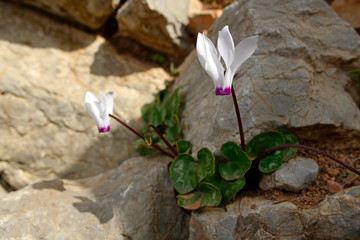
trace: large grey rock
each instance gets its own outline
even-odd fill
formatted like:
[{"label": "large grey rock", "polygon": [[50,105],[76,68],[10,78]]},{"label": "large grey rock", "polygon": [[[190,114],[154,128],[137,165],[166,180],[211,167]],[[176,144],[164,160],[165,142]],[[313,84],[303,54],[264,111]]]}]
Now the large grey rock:
[{"label": "large grey rock", "polygon": [[24,3],[38,8],[50,13],[54,14],[71,21],[85,26],[91,29],[96,30],[100,28],[106,21],[116,10],[120,4],[120,0],[87,0],[83,1],[61,0],[54,1],[50,0],[15,0],[15,1]]},{"label": "large grey rock", "polygon": [[[244,63],[235,77],[233,82],[240,108],[245,135],[247,141],[256,134],[264,130],[285,126],[292,128],[317,125],[322,126],[339,126],[356,131],[360,131],[360,111],[352,97],[346,90],[346,85],[351,83],[348,70],[357,69],[360,64],[360,37],[348,24],[338,17],[325,1],[321,0],[303,1],[291,1],[242,0],[236,1],[225,9],[223,14],[213,26],[209,35],[213,42],[217,39],[219,30],[228,24],[235,43],[248,36],[259,34],[258,48],[253,56]],[[215,96],[212,80],[202,68],[198,60],[195,56],[187,71],[176,81],[176,86],[183,86],[181,93],[183,97],[182,126],[185,138],[191,141],[194,145],[194,150],[204,147],[208,147],[213,151],[220,148],[223,143],[230,140],[238,141],[239,136],[236,118],[231,96]]]},{"label": "large grey rock", "polygon": [[272,173],[266,174],[262,174],[259,184],[260,188],[264,190],[277,189],[281,189],[291,191],[299,191],[311,184],[316,180],[319,172],[319,166],[314,160],[307,158],[300,157],[296,157],[288,162],[283,163],[279,169]]},{"label": "large grey rock", "polygon": [[187,15],[188,11],[189,0],[128,0],[118,11],[116,17],[119,27],[118,35],[123,36],[128,36],[132,38],[136,41],[142,44],[160,52],[178,57],[182,57],[187,53],[188,53],[192,46],[188,38],[185,28],[188,23],[188,19]]},{"label": "large grey rock", "polygon": [[128,157],[134,135],[111,119],[111,132],[107,134],[99,134],[96,126],[85,110],[84,101],[86,91],[101,92],[114,91],[114,108],[115,114],[136,128],[140,126],[140,109],[142,105],[153,100],[152,94],[163,88],[170,77],[163,69],[142,63],[130,56],[120,55],[101,37],[97,37],[52,20],[37,13],[10,3],[0,2],[0,154],[0,173],[3,179],[14,188],[17,189],[39,180],[59,177],[74,178],[93,176],[117,166]]},{"label": "large grey rock", "polygon": [[[254,197],[248,196],[243,196],[240,204],[238,200],[226,207],[226,211],[220,208],[212,208],[205,209],[192,213],[190,224],[190,235],[189,239],[194,240],[227,239],[225,240],[238,239],[256,239],[357,239],[360,235],[360,187],[357,186],[332,196],[327,196],[321,203],[310,209],[300,209],[295,205],[289,202],[284,202],[278,203],[266,200],[261,196]],[[243,218],[243,223],[240,215],[240,211]]]},{"label": "large grey rock", "polygon": [[125,162],[119,167],[97,176],[82,180],[55,180],[39,182],[18,191],[10,193],[0,200],[0,235],[2,239],[187,239],[189,216],[177,206],[173,190],[166,166],[168,158],[154,156],[150,158],[132,158]]}]

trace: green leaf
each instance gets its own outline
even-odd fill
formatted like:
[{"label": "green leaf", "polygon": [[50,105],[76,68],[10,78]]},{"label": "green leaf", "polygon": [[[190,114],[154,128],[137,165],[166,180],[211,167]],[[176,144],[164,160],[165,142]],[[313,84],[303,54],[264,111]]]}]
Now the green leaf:
[{"label": "green leaf", "polygon": [[200,191],[196,191],[186,194],[177,196],[178,200],[177,202],[179,206],[189,210],[194,210],[200,208],[203,195],[202,194]]},{"label": "green leaf", "polygon": [[206,148],[203,148],[198,151],[197,156],[199,162],[199,166],[197,169],[197,173],[199,177],[199,182],[205,178],[205,177],[213,175],[215,172],[215,158],[210,150]]},{"label": "green leaf", "polygon": [[169,126],[166,130],[164,135],[165,139],[167,139],[170,144],[174,144],[175,143],[179,133],[180,129],[179,125],[179,121],[176,115],[173,115],[173,124]]},{"label": "green leaf", "polygon": [[196,187],[205,177],[213,175],[215,170],[215,159],[213,155],[210,150],[204,148],[199,151],[197,155],[199,162],[195,162],[192,156],[188,154],[182,154],[175,158],[170,167],[170,178],[175,189],[181,194],[185,194],[190,192],[196,188]]},{"label": "green leaf", "polygon": [[146,123],[149,123],[150,119],[151,110],[153,103],[148,103],[150,104],[146,104],[141,107],[141,115],[143,119]]},{"label": "green leaf", "polygon": [[141,156],[145,156],[156,151],[156,150],[151,147],[149,147],[147,143],[141,139],[140,138],[136,140],[133,145],[133,149],[135,149]]},{"label": "green leaf", "polygon": [[189,154],[191,150],[191,142],[181,139],[176,142],[176,147],[179,154],[181,154],[185,153]]},{"label": "green leaf", "polygon": [[162,105],[155,103],[154,102],[151,108],[151,111],[149,119],[149,123],[152,124],[157,127],[158,126],[164,121],[166,115],[166,111],[163,107]]},{"label": "green leaf", "polygon": [[196,174],[196,172],[198,165],[193,158],[193,157],[187,154],[182,154],[175,158],[170,167],[170,177],[173,185],[177,192],[181,194],[185,194],[190,192],[195,189],[199,182],[199,178]]},{"label": "green leaf", "polygon": [[271,154],[270,154],[261,160],[259,164],[259,170],[264,173],[269,173],[274,171],[278,169],[282,164],[284,157],[284,152],[286,152],[282,150],[278,150]]},{"label": "green leaf", "polygon": [[[281,145],[285,143],[285,140],[282,133],[277,131],[266,131],[268,132],[261,133],[253,137],[247,145],[246,147],[246,151],[249,156],[254,158],[266,151],[266,150],[275,146]],[[285,156],[285,149],[281,150],[278,150],[268,155],[260,161],[259,165],[259,169],[261,172],[268,173],[277,170],[281,166]]]},{"label": "green leaf", "polygon": [[[280,130],[276,130],[282,134],[285,141],[285,144],[298,144],[297,138],[291,133],[289,131],[282,129],[278,129]],[[283,160],[289,160],[294,157],[298,149],[296,148],[286,148],[288,149],[284,149],[285,153],[285,159]]]},{"label": "green leaf", "polygon": [[228,142],[224,144],[223,144],[220,151],[222,155],[230,161],[229,163],[222,164],[219,166],[219,170],[220,174],[224,179],[229,181],[237,179],[245,175],[246,172],[250,169],[251,165],[251,161],[247,155],[236,142]]},{"label": "green leaf", "polygon": [[360,81],[360,71],[354,70],[356,71],[350,71],[349,74],[352,74],[357,75],[357,76]]},{"label": "green leaf", "polygon": [[202,207],[207,206],[218,206],[220,203],[222,198],[220,189],[217,187],[209,183],[201,183],[198,185],[198,189],[203,195],[200,206],[201,205]]},{"label": "green leaf", "polygon": [[246,148],[247,155],[253,158],[255,158],[266,150],[272,147],[283,144],[285,143],[283,135],[279,132],[275,131],[268,131],[259,134],[253,137],[247,145]]},{"label": "green leaf", "polygon": [[163,105],[166,110],[166,115],[164,123],[170,127],[173,122],[173,115],[178,116],[180,106],[180,102],[179,89],[181,88],[177,88],[176,90],[172,92],[167,94],[164,98]]},{"label": "green leaf", "polygon": [[223,205],[230,201],[245,185],[245,178],[244,176],[234,181],[227,181],[220,176],[219,170],[219,166],[217,163],[216,166],[215,175],[207,177],[201,182],[204,183],[209,183],[219,188],[222,196],[221,203],[219,204]]},{"label": "green leaf", "polygon": [[201,207],[212,206],[218,206],[220,203],[222,198],[221,193],[219,188],[209,183],[200,183],[197,188],[197,189],[191,192],[191,193],[180,195],[177,196],[178,200],[178,202],[177,200],[179,206],[189,210],[195,210]]}]

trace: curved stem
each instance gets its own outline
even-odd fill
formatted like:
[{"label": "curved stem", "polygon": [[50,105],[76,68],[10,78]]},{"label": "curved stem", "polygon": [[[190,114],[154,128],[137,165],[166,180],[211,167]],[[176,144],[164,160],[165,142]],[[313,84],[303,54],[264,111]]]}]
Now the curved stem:
[{"label": "curved stem", "polygon": [[329,154],[323,151],[309,146],[297,144],[285,144],[277,146],[268,149],[261,154],[253,160],[252,167],[256,166],[259,162],[262,159],[266,156],[273,152],[281,149],[290,148],[297,148],[304,149],[310,151],[312,151],[325,156],[342,165],[347,168],[351,171],[355,173],[360,176],[360,171],[356,170],[356,169],[340,160]]},{"label": "curved stem", "polygon": [[[141,134],[131,127],[121,120],[115,116],[111,114],[108,115],[117,121],[128,129],[140,138],[145,141],[145,139]],[[156,144],[151,143],[153,144],[150,145],[160,152],[168,156],[172,159],[176,157],[171,154],[162,149],[161,147]]]},{"label": "curved stem", "polygon": [[158,129],[158,128],[151,124],[149,124],[147,128],[147,133],[150,127],[157,133],[157,134],[167,146],[175,155],[176,156],[178,156],[178,153],[173,147],[167,140],[163,135]]},{"label": "curved stem", "polygon": [[242,124],[240,113],[240,112],[236,96],[233,85],[231,88],[232,97],[234,104],[236,114],[237,118],[238,125],[240,136],[240,141],[242,150],[245,151],[245,146],[246,148],[244,134]]}]

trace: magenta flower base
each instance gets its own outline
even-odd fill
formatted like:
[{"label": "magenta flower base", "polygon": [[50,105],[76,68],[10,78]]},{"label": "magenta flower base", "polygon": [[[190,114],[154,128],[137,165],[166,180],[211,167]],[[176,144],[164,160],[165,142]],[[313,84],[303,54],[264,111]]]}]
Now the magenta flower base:
[{"label": "magenta flower base", "polygon": [[231,87],[226,87],[225,89],[217,87],[215,91],[215,94],[218,95],[230,95],[231,93]]},{"label": "magenta flower base", "polygon": [[107,132],[111,131],[110,130],[110,125],[106,127],[102,127],[98,128],[100,133]]}]

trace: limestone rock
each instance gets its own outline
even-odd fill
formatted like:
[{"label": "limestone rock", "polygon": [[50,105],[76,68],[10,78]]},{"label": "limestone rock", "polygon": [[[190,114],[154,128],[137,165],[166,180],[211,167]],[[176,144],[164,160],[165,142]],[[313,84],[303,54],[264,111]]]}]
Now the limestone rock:
[{"label": "limestone rock", "polygon": [[185,28],[188,23],[187,15],[189,0],[129,0],[118,10],[116,18],[119,26],[118,36],[128,36],[132,38],[136,41],[157,51],[177,57],[181,57],[190,51],[192,47],[189,41]]},{"label": "limestone rock", "polygon": [[150,158],[132,158],[125,162],[119,167],[100,175],[82,180],[55,180],[39,182],[20,190],[8,194],[0,200],[0,237],[7,239],[187,239],[189,216],[177,206],[172,186],[168,174],[166,165],[168,158],[154,156]]},{"label": "limestone rock", "polygon": [[42,179],[67,178],[79,178],[93,176],[117,166],[128,157],[134,135],[111,119],[111,132],[107,134],[99,134],[96,126],[91,118],[86,112],[84,104],[85,92],[89,90],[95,93],[114,91],[114,113],[135,128],[144,125],[140,120],[140,109],[142,105],[153,100],[152,94],[163,88],[165,81],[172,78],[162,69],[142,63],[132,57],[117,54],[115,49],[101,37],[91,35],[64,24],[59,23],[30,10],[8,2],[0,2],[0,154],[0,174],[13,187],[17,189]]},{"label": "limestone rock", "polygon": [[[237,201],[227,206],[226,210],[219,208],[212,208],[205,209],[192,213],[190,224],[190,240],[233,239],[251,239],[356,239],[360,234],[360,187],[357,186],[332,196],[327,196],[321,203],[310,209],[300,209],[295,205],[289,202],[275,203],[265,199],[260,196],[255,197],[247,196],[242,197],[241,203]],[[240,211],[244,221],[242,221],[239,211]]]},{"label": "limestone rock", "polygon": [[280,168],[274,172],[269,174],[262,174],[261,179],[259,185],[261,189],[266,190],[275,189],[280,189],[297,192],[311,184],[316,180],[319,172],[319,166],[314,160],[307,158],[300,157],[296,157],[288,162],[284,162]]},{"label": "limestone rock", "polygon": [[30,5],[61,17],[73,22],[83,25],[93,30],[99,29],[106,21],[116,10],[120,4],[120,0],[88,0],[82,1],[60,0],[55,1],[49,0],[15,0],[23,3]]},{"label": "limestone rock", "polygon": [[2,185],[0,185],[0,200],[3,196],[7,195],[8,192],[6,191]]},{"label": "limestone rock", "polygon": [[[352,97],[346,90],[346,85],[351,82],[348,73],[349,69],[356,69],[360,64],[360,38],[350,25],[338,17],[332,9],[322,0],[315,0],[307,2],[286,0],[280,1],[275,4],[265,0],[240,0],[233,3],[226,8],[220,18],[215,22],[209,35],[213,42],[217,41],[218,33],[225,25],[229,25],[235,44],[247,37],[255,34],[259,35],[258,47],[253,56],[242,65],[236,75],[233,82],[240,108],[246,140],[262,131],[285,126],[292,128],[317,125],[322,126],[339,126],[356,131],[360,131],[360,111]],[[195,152],[202,147],[208,147],[213,151],[218,150],[223,143],[231,140],[238,141],[239,137],[236,117],[231,96],[215,96],[213,83],[211,79],[203,69],[195,55],[190,66],[180,79],[176,82],[175,86],[183,86],[181,93],[184,104],[182,115],[182,128],[185,138],[193,143]]]}]

